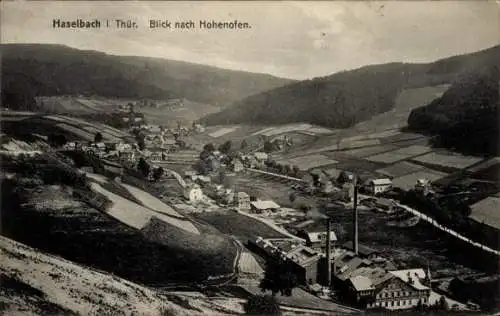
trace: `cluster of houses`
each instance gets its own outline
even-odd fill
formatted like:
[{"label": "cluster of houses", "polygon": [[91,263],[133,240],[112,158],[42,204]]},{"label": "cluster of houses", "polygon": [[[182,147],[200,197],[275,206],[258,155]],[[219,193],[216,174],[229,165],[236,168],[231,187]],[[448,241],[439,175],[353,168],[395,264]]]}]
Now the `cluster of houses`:
[{"label": "cluster of houses", "polygon": [[[364,174],[360,175],[356,175],[352,172],[344,170],[333,169],[325,170],[319,170],[315,169],[305,175],[301,178],[309,184],[306,188],[310,191],[318,192],[324,194],[330,195],[334,198],[348,202],[352,202],[354,191],[353,185],[355,176],[358,187],[362,187],[365,193],[373,195],[379,195],[390,191],[394,188],[392,180],[389,178],[381,177],[379,178]],[[414,189],[417,193],[424,195],[432,192],[430,180],[425,179],[418,179],[415,184]]]},{"label": "cluster of houses", "polygon": [[[347,302],[363,308],[383,308],[391,310],[409,309],[420,305],[428,305],[431,292],[430,283],[430,272],[420,269],[398,270],[392,262],[379,256],[376,251],[367,247],[360,246],[357,254],[352,251],[352,243],[347,243],[338,247],[336,245],[330,262],[331,268],[331,285],[337,296]],[[305,242],[299,242],[289,239],[264,239],[260,237],[249,241],[249,246],[269,260],[276,260],[289,265],[301,284],[308,285],[311,290],[319,292],[326,280],[325,275],[326,256],[324,251],[326,232],[307,234]],[[331,237],[333,245],[337,240],[334,233]]]}]

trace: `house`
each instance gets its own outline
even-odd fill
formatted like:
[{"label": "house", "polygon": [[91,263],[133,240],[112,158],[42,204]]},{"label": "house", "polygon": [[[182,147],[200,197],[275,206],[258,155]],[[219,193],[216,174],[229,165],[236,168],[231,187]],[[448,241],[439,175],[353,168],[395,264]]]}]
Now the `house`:
[{"label": "house", "polygon": [[251,207],[251,210],[257,213],[261,213],[265,211],[272,211],[276,210],[280,208],[280,206],[273,201],[269,200],[267,201],[257,200],[259,201],[254,201],[250,203]]},{"label": "house", "polygon": [[235,206],[240,210],[250,210],[250,199],[249,195],[245,192],[238,192],[235,197]]},{"label": "house", "polygon": [[194,125],[193,123],[193,128],[196,133],[201,133],[205,132],[205,127],[203,125],[196,123]]},{"label": "house", "polygon": [[416,182],[414,189],[415,191],[416,192],[425,196],[429,193],[430,189],[430,184],[429,180],[425,179],[418,179]]},{"label": "house", "polygon": [[243,170],[244,168],[243,163],[238,159],[233,159],[231,163],[231,170],[234,172],[239,172]]},{"label": "house", "polygon": [[192,185],[187,185],[184,189],[183,194],[186,199],[191,202],[197,202],[203,199],[203,192],[199,186],[195,184],[190,184]]},{"label": "house", "polygon": [[[322,253],[326,253],[326,246],[327,232],[308,232],[304,230],[300,230],[297,232],[297,236],[306,240],[306,245],[314,250],[318,251]],[[331,244],[330,248],[333,249],[336,241],[337,241],[337,237],[334,231],[330,231],[330,236]]]},{"label": "house", "polygon": [[328,180],[330,179],[322,178],[320,182],[321,193],[322,192],[326,194],[332,193],[334,191],[334,187],[332,181]]},{"label": "house", "polygon": [[132,150],[132,145],[127,143],[119,143],[117,144],[116,145],[116,151],[120,152]]},{"label": "house", "polygon": [[263,152],[255,152],[253,155],[258,161],[263,162],[267,160],[269,156],[268,155],[267,153]]},{"label": "house", "polygon": [[388,190],[392,187],[392,182],[390,179],[386,178],[382,178],[380,179],[376,179],[369,181],[366,188],[369,193],[374,194],[382,193]]},{"label": "house", "polygon": [[306,246],[302,245],[298,245],[290,250],[286,255],[286,261],[291,265],[292,271],[296,274],[299,284],[311,284],[318,283],[320,259],[324,258],[322,254]]},{"label": "house", "polygon": [[378,267],[370,267],[359,265],[357,267],[344,274],[341,282],[338,287],[341,294],[346,300],[363,308],[382,308],[390,310],[398,310],[414,308],[419,304],[429,304],[430,288],[424,284],[426,280],[425,272],[421,269],[401,270],[391,271]]}]

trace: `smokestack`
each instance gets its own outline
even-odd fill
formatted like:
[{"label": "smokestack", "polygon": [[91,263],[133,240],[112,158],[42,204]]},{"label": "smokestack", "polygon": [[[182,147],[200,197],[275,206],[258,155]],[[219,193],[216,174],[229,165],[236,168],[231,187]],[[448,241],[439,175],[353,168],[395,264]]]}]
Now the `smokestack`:
[{"label": "smokestack", "polygon": [[355,254],[358,255],[358,223],[357,204],[357,199],[358,201],[357,194],[357,179],[356,175],[354,175],[353,184],[353,213],[353,249]]},{"label": "smokestack", "polygon": [[327,233],[326,240],[326,263],[327,269],[326,267],[327,279],[327,286],[330,287],[331,285],[331,238],[330,233],[331,229],[330,224],[330,220],[328,217],[326,220],[326,229]]}]

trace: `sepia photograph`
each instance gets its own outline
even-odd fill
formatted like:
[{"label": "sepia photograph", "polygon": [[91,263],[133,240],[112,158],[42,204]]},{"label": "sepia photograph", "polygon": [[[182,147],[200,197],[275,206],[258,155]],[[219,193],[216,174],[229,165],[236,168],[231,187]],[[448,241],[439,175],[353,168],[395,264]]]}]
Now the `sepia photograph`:
[{"label": "sepia photograph", "polygon": [[500,315],[500,0],[431,1],[0,1],[0,315],[160,316],[223,315]]}]

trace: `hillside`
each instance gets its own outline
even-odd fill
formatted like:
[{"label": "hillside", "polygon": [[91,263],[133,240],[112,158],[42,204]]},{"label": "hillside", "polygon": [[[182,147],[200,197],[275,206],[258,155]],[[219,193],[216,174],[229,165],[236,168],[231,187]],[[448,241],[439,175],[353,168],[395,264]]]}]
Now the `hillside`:
[{"label": "hillside", "polygon": [[206,116],[203,120],[209,124],[234,124],[243,123],[282,124],[296,122],[304,122],[337,128],[346,128],[369,119],[375,115],[389,111],[394,108],[397,96],[405,89],[429,87],[452,83],[461,73],[497,63],[500,58],[500,45],[486,50],[471,54],[451,57],[427,64],[394,63],[379,65],[367,66],[359,69],[337,73],[329,76],[294,83],[242,99],[223,111]]},{"label": "hillside", "polygon": [[498,155],[499,149],[499,135],[498,124],[500,99],[499,95],[500,79],[500,67],[497,65],[489,68],[479,69],[475,72],[463,74],[444,94],[427,105],[413,110],[408,119],[408,125],[410,129],[438,136],[433,140],[434,145],[453,149],[468,154],[475,154]]},{"label": "hillside", "polygon": [[272,89],[292,81],[268,75],[229,70],[185,62],[156,58],[116,56],[94,51],[84,51],[60,45],[34,44],[2,44],[1,48],[2,54],[1,62],[2,74],[2,103],[11,106],[16,105],[20,110],[33,106],[33,96],[48,96],[67,95],[100,96],[116,98],[145,98],[156,99],[185,98],[197,102],[223,106],[244,97]]},{"label": "hillside", "polygon": [[0,252],[2,259],[0,266],[0,280],[2,284],[0,291],[0,313],[7,315],[159,315],[222,315],[222,313],[200,307],[207,304],[190,299],[191,304],[180,297],[173,297],[178,302],[185,302],[184,306],[169,301],[168,297],[161,295],[154,291],[112,275],[102,273],[73,263],[69,261],[42,253],[35,249],[0,236]]}]

